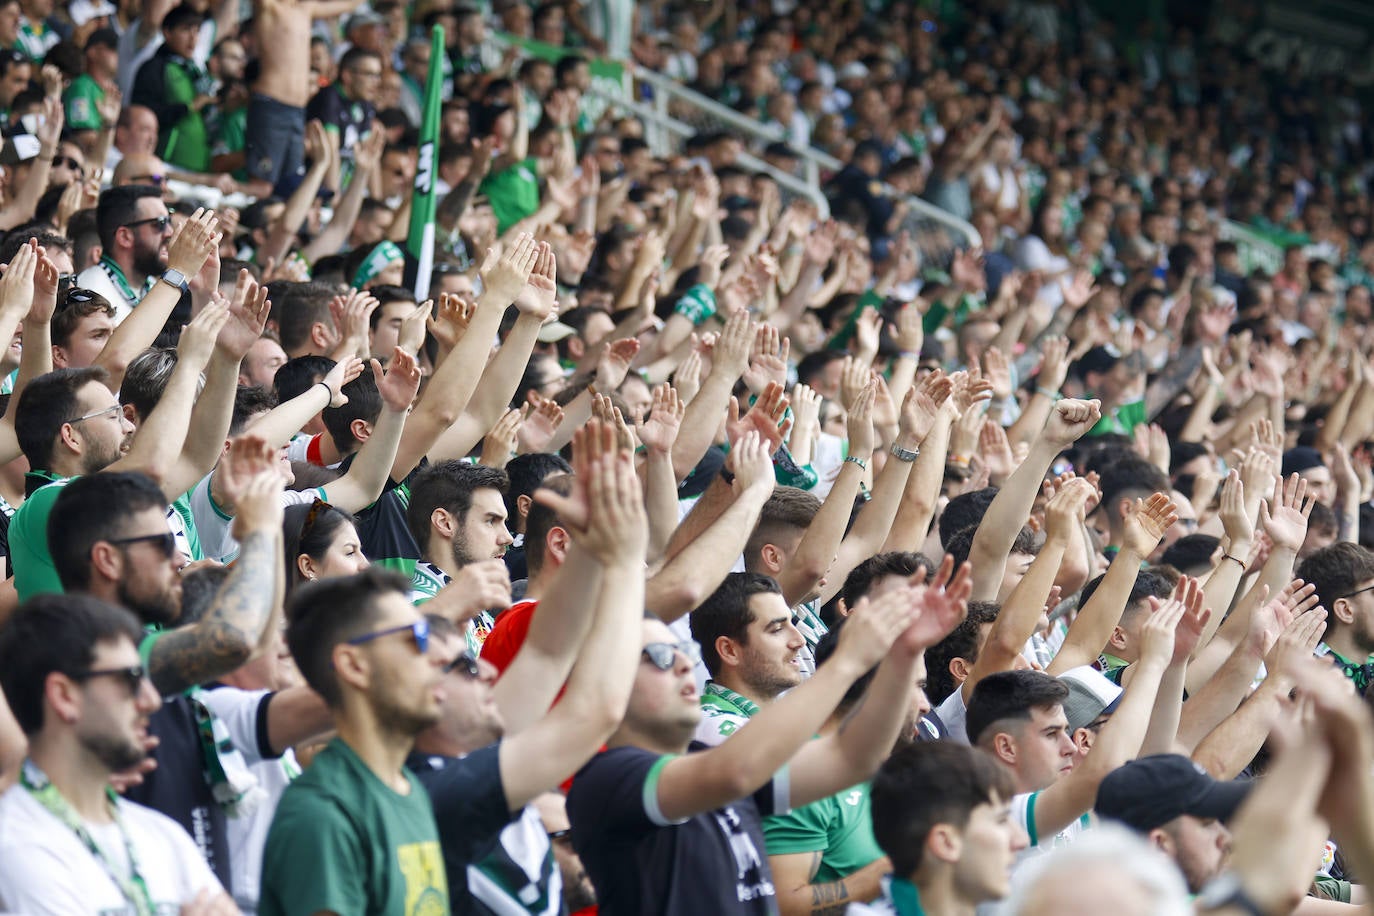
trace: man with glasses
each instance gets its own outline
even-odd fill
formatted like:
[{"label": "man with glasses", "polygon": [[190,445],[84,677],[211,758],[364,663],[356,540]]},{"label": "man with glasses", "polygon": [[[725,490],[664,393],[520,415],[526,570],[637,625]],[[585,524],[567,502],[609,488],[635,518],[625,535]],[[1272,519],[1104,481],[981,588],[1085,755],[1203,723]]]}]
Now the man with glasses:
[{"label": "man with glasses", "polygon": [[397,574],[374,568],[357,575],[311,582],[294,593],[287,610],[287,642],[304,679],[323,697],[335,714],[338,734],[283,795],[266,842],[259,913],[263,916],[353,912],[448,914],[449,897],[435,816],[424,788],[404,764],[418,734],[440,721],[446,685],[438,653],[429,654],[429,623],[407,599],[408,582]]},{"label": "man with glasses", "polygon": [[232,913],[232,903],[183,828],[157,812],[121,798],[109,788],[113,775],[145,761],[149,720],[161,703],[135,648],[141,636],[139,623],[126,611],[88,596],[43,596],[22,606],[0,632],[0,686],[30,744],[18,784],[0,796],[0,907],[11,912],[174,912],[195,904],[199,913]]},{"label": "man with glasses", "polygon": [[1317,551],[1302,561],[1294,576],[1315,587],[1320,606],[1328,609],[1327,625],[1323,642],[1318,645],[1317,655],[1331,658],[1362,696],[1366,694],[1374,677],[1374,552],[1353,542],[1343,541]]},{"label": "man with glasses", "polygon": [[354,148],[371,130],[376,111],[374,107],[384,68],[382,59],[376,52],[353,46],[340,60],[338,79],[315,94],[306,109],[307,119],[320,121],[325,127],[337,154],[332,172],[326,179],[326,186],[340,190],[351,181],[354,168]]},{"label": "man with glasses", "polygon": [[[577,483],[564,498],[579,509],[584,528],[568,524],[575,556],[555,575],[554,589],[562,592],[590,579],[579,603],[544,601],[535,613],[528,636],[499,683],[495,666],[472,655],[459,628],[443,618],[430,618],[441,658],[448,659],[441,721],[418,736],[409,764],[429,791],[439,823],[453,912],[480,914],[521,912],[558,916],[562,901],[561,876],[534,799],[555,788],[591,758],[621,721],[636,671],[640,647],[637,628],[643,609],[647,523],[631,454],[611,447],[610,429],[597,423],[590,434],[579,434]],[[568,686],[556,705],[549,708],[565,679]],[[597,456],[587,454],[589,440]]]},{"label": "man with glasses", "polygon": [[97,208],[97,220],[102,250],[101,262],[84,270],[77,276],[76,286],[100,294],[115,307],[117,324],[126,319],[161,279],[176,290],[178,299],[204,261],[170,263],[168,244],[173,234],[171,218],[160,189],[149,184],[107,189],[102,193]]}]

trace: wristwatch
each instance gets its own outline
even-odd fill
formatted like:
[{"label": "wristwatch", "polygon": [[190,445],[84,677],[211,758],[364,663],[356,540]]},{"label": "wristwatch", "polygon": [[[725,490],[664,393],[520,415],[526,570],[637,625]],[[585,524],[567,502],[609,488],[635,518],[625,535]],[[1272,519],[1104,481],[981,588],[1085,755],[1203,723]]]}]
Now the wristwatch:
[{"label": "wristwatch", "polygon": [[1206,884],[1198,895],[1195,901],[1198,909],[1205,912],[1229,907],[1238,909],[1252,916],[1270,916],[1246,891],[1239,875],[1234,872],[1224,872]]},{"label": "wristwatch", "polygon": [[186,291],[189,287],[189,283],[187,277],[180,271],[173,268],[167,268],[161,276],[161,281],[165,282],[181,291]]}]

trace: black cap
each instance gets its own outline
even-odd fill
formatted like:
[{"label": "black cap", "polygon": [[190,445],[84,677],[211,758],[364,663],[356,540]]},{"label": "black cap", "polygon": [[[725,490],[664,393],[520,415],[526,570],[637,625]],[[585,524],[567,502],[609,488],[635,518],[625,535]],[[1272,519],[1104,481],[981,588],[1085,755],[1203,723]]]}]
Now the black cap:
[{"label": "black cap", "polygon": [[1111,371],[1122,358],[1120,353],[1114,348],[1106,346],[1095,346],[1085,353],[1075,365],[1076,375],[1084,380],[1089,372],[1104,373]]},{"label": "black cap", "polygon": [[105,47],[116,50],[118,49],[119,39],[117,32],[112,28],[107,27],[95,30],[88,36],[84,48],[88,49],[94,47]]},{"label": "black cap", "polygon": [[1222,782],[1215,780],[1189,758],[1176,754],[1162,754],[1139,758],[1109,773],[1100,784],[1094,809],[1100,818],[1119,821],[1140,832],[1147,832],[1185,814],[1199,818],[1227,820],[1232,817],[1248,794],[1251,786],[1249,781]]},{"label": "black cap", "polygon": [[1294,473],[1299,473],[1314,467],[1326,467],[1325,463],[1318,449],[1306,446],[1297,446],[1283,453],[1281,465],[1281,474],[1285,478]]},{"label": "black cap", "polygon": [[165,31],[169,31],[190,23],[199,24],[205,21],[206,15],[187,4],[182,3],[167,12],[161,24],[161,28]]}]

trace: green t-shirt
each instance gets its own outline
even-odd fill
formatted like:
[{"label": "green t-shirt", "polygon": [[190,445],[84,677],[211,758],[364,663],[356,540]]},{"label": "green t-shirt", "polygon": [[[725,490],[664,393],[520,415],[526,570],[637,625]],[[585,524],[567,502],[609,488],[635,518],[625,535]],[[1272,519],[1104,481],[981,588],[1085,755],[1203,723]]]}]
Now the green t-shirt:
[{"label": "green t-shirt", "polygon": [[401,796],[381,781],[341,739],[336,738],[285,791],[278,806],[265,845],[258,912],[263,916],[297,916],[325,911],[340,914],[388,914],[392,916],[446,916],[450,913],[448,887],[437,827],[429,796],[414,775],[405,770],[410,792]]},{"label": "green t-shirt", "polygon": [[[168,131],[164,131],[165,143],[161,156],[167,163],[190,171],[207,172],[210,167],[210,143],[204,120],[200,112],[188,109],[186,114]],[[169,61],[166,66],[165,83],[167,101],[171,104],[181,103],[189,106],[198,96],[198,83],[204,78],[193,63]]]},{"label": "green t-shirt", "polygon": [[510,226],[535,213],[539,207],[537,159],[530,157],[499,172],[488,175],[481,184],[480,191],[488,197],[498,222],[498,233],[505,233]]},{"label": "green t-shirt", "polygon": [[48,520],[53,506],[62,489],[71,478],[60,478],[45,472],[30,472],[28,479],[32,482],[37,478],[51,481],[32,492],[16,512],[10,523],[9,532],[10,563],[14,571],[15,586],[20,603],[38,594],[62,594],[63,590],[48,548],[47,533]]},{"label": "green t-shirt", "polygon": [[1089,430],[1087,436],[1114,434],[1130,435],[1136,426],[1148,423],[1144,399],[1122,405],[1103,415],[1096,425]]},{"label": "green t-shirt", "polygon": [[[211,157],[244,152],[246,148],[246,126],[247,108],[241,108],[227,112],[217,112],[211,124],[207,125],[207,129],[212,137]],[[241,168],[231,173],[236,180],[247,181],[247,169]]]},{"label": "green t-shirt", "polygon": [[767,854],[771,856],[822,851],[821,863],[812,883],[820,884],[839,881],[882,857],[883,853],[873,837],[868,783],[861,783],[827,798],[816,801],[783,815],[765,817],[763,827]]},{"label": "green t-shirt", "polygon": [[73,80],[64,97],[67,127],[72,130],[100,130],[103,126],[97,105],[105,97],[105,91],[93,77],[83,72]]}]

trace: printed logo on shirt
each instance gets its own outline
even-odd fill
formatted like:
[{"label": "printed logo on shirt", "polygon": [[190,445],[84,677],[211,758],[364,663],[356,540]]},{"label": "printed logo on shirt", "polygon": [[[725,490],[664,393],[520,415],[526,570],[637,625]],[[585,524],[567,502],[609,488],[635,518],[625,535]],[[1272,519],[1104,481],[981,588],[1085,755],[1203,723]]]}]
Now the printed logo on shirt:
[{"label": "printed logo on shirt", "polygon": [[857,806],[860,804],[862,797],[862,790],[854,790],[847,794],[844,800],[846,805],[853,806]]},{"label": "printed logo on shirt", "polygon": [[732,806],[712,812],[717,824],[725,835],[734,857],[737,870],[737,899],[742,902],[775,896],[774,885],[762,875],[763,860],[749,833],[744,828],[742,820]]},{"label": "printed logo on shirt", "polygon": [[440,844],[436,840],[400,845],[397,849],[398,865],[406,883],[405,905],[404,916],[442,916],[448,912],[447,900],[448,894]]}]

